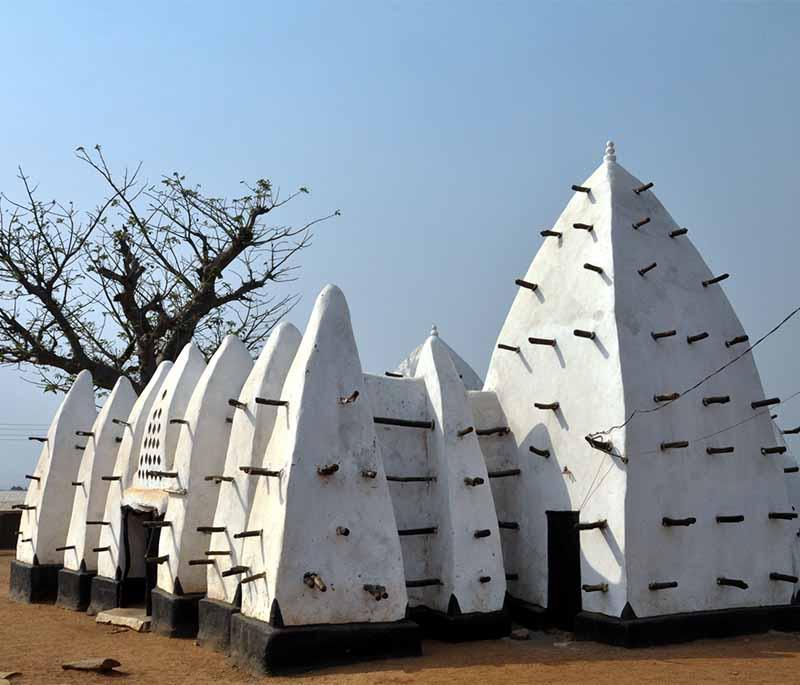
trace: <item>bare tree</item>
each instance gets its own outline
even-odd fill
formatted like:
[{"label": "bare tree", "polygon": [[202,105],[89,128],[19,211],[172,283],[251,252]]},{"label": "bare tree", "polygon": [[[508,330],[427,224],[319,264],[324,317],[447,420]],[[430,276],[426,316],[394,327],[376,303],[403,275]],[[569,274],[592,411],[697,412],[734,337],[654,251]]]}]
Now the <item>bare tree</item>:
[{"label": "bare tree", "polygon": [[93,210],[81,213],[72,204],[40,200],[36,188],[20,168],[19,175],[25,193],[19,201],[0,194],[0,364],[34,366],[38,382],[48,390],[63,389],[80,370],[89,369],[97,386],[109,390],[122,374],[141,390],[162,360],[174,360],[186,342],[193,340],[209,356],[226,333],[236,333],[252,350],[296,302],[296,295],[271,293],[269,286],[294,280],[298,253],[310,245],[312,226],[337,215],[338,211],[296,226],[273,224],[274,212],[308,190],[302,187],[282,198],[269,180],[262,179],[251,185],[245,184],[245,195],[232,199],[211,197],[176,173],[153,185],[140,179],[141,167],[114,175],[98,145],[92,152],[77,147],[76,156],[97,174],[107,189],[104,198]]}]

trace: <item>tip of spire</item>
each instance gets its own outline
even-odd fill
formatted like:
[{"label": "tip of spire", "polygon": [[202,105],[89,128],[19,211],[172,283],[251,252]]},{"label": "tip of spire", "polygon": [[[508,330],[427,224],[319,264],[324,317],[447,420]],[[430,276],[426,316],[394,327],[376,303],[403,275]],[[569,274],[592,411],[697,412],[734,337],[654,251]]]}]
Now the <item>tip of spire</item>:
[{"label": "tip of spire", "polygon": [[613,141],[607,141],[605,148],[604,161],[608,162],[612,161],[616,161],[615,145]]},{"label": "tip of spire", "polygon": [[431,328],[430,335],[434,337],[438,337],[439,335],[438,328],[434,323]]}]

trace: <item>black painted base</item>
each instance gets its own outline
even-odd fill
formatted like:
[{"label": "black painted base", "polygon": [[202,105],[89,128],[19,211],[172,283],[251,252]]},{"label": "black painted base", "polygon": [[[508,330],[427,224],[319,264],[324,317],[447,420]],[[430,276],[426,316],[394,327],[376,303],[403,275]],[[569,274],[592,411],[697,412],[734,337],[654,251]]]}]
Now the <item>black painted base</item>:
[{"label": "black painted base", "polygon": [[57,564],[33,565],[16,560],[11,561],[9,597],[15,601],[27,603],[52,603],[56,600],[58,588],[58,573],[63,565]]},{"label": "black painted base", "polygon": [[548,627],[547,613],[546,609],[538,605],[523,601],[523,600],[508,595],[506,596],[505,609],[508,611],[513,622],[517,623],[531,630],[542,630]]},{"label": "black painted base", "polygon": [[103,576],[95,575],[91,581],[90,601],[87,613],[93,615],[105,610],[121,607],[127,607],[145,604],[145,578],[130,578],[124,581],[120,581]]},{"label": "black painted base", "polygon": [[426,637],[446,642],[458,642],[491,639],[498,639],[509,635],[511,628],[511,619],[509,613],[504,609],[499,611],[483,613],[460,613],[456,615],[449,615],[424,607],[415,607],[408,610],[408,617],[420,625]]},{"label": "black painted base", "polygon": [[684,642],[705,638],[716,638],[764,632],[774,629],[788,631],[800,631],[800,605],[782,605],[778,606],[741,608],[676,614],[655,617],[623,619],[590,612],[580,612],[575,618],[575,634],[579,639],[592,640],[627,647],[643,647],[662,644]]},{"label": "black painted base", "polygon": [[56,605],[63,608],[76,611],[86,611],[90,604],[92,579],[96,576],[96,571],[75,571],[70,569],[62,568],[58,573],[58,589]]},{"label": "black painted base", "polygon": [[198,608],[198,628],[197,641],[200,646],[207,647],[225,653],[229,652],[230,644],[231,619],[233,615],[239,613],[240,609],[232,604],[220,601],[204,598],[199,601]]},{"label": "black painted base", "polygon": [[197,635],[198,627],[198,603],[203,597],[203,593],[196,593],[181,595],[176,595],[155,587],[151,592],[152,609],[151,614],[151,631],[164,636],[179,638],[193,638]]},{"label": "black painted base", "polygon": [[237,665],[258,674],[276,675],[310,670],[323,666],[386,658],[395,658],[422,655],[419,626],[408,620],[388,623],[358,623],[350,624],[297,626],[278,628],[239,613],[233,615],[231,621],[231,657]]}]

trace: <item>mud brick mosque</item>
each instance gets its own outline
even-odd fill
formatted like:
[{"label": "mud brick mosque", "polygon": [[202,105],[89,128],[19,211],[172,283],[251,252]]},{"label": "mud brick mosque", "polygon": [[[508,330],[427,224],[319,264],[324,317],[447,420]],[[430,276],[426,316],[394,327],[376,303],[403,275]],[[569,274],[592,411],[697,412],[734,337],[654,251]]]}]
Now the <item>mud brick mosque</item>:
[{"label": "mud brick mosque", "polygon": [[720,284],[729,276],[711,272],[687,234],[657,200],[653,183],[636,179],[618,163],[613,143],[608,143],[601,165],[572,194],[525,274],[505,275],[516,293],[499,334],[485,382],[434,331],[395,371],[372,375],[362,369],[345,296],[335,285],[322,289],[304,333],[286,322],[276,327],[255,361],[240,340],[229,335],[209,361],[190,343],[174,362],[163,362],[140,395],[121,377],[98,413],[89,372],[79,374],[53,419],[29,479],[11,578],[11,597],[24,602],[50,602],[91,614],[119,607],[141,606],[158,634],[196,638],[256,672],[276,673],[313,663],[419,654],[423,634],[451,641],[505,637],[513,620],[531,628],[555,625],[588,638],[632,647],[773,629],[800,630],[797,596],[799,468],[769,412],[781,399],[766,396],[744,330]]}]

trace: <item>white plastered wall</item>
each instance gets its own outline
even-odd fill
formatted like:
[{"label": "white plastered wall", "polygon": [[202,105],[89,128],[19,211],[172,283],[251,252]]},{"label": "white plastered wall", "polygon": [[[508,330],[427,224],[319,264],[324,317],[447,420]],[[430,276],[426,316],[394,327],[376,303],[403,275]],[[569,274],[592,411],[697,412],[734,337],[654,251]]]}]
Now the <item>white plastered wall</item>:
[{"label": "white plastered wall", "polygon": [[82,371],[78,375],[58,409],[50,426],[36,466],[32,475],[40,480],[32,480],[25,498],[25,505],[36,507],[22,512],[16,554],[18,560],[26,563],[59,564],[63,562],[63,553],[55,549],[65,545],[73,500],[72,483],[76,478],[83,452],[74,446],[83,442],[76,435],[76,431],[88,431],[96,418],[92,378],[88,371]]},{"label": "white plastered wall", "polygon": [[[562,233],[561,237],[546,237],[525,275],[508,274],[509,289],[514,288],[515,276],[538,285],[535,291],[520,287],[496,342],[521,348],[516,352],[494,348],[484,389],[496,393],[516,443],[520,486],[528,508],[519,524],[538,543],[526,549],[510,593],[521,600],[544,607],[548,602],[547,511],[579,511],[581,521],[607,520],[608,528],[581,533],[581,579],[583,584],[609,583],[609,591],[583,594],[583,609],[619,617],[627,599],[625,564],[625,507],[626,473],[618,460],[590,447],[584,437],[600,427],[622,423],[625,413],[614,311],[615,267],[612,248],[609,180],[604,164],[581,185],[593,188],[590,195],[575,192],[551,230]],[[555,347],[528,343],[528,337],[556,339]],[[574,329],[595,332],[594,340],[574,336]],[[535,408],[535,403],[547,404],[558,401],[559,410]],[[530,452],[529,447],[551,451],[547,459]],[[592,232],[573,228],[574,222],[594,225]],[[584,268],[586,263],[603,268],[602,275]]]},{"label": "white plastered wall", "polygon": [[302,337],[297,328],[284,321],[273,330],[238,396],[238,402],[247,405],[234,412],[233,423],[222,475],[233,480],[219,482],[219,498],[213,518],[213,527],[224,527],[226,532],[215,532],[208,537],[208,551],[229,552],[229,556],[223,555],[214,557],[217,563],[207,567],[207,594],[208,598],[232,603],[235,598],[239,580],[236,576],[221,577],[224,571],[242,564],[241,551],[246,540],[233,538],[234,534],[245,529],[258,477],[243,473],[241,467],[262,467],[266,451],[276,420],[286,420],[286,408],[255,403],[255,398],[280,399],[285,379]]},{"label": "white plastered wall", "polygon": [[[435,425],[428,435],[428,449],[431,466],[436,475],[432,511],[438,531],[432,549],[432,561],[440,570],[439,574],[443,584],[432,608],[446,613],[452,595],[457,599],[461,613],[490,612],[502,609],[506,586],[497,516],[488,481],[487,470],[475,431],[460,437],[456,433],[473,425],[473,417],[466,391],[447,349],[438,336],[430,336],[424,344],[417,368],[417,375],[424,380]],[[465,484],[465,478],[483,478],[483,485],[472,486]],[[488,531],[488,536],[476,538],[476,531]]]},{"label": "white plastered wall", "polygon": [[115,465],[122,440],[124,425],[112,422],[115,418],[126,421],[138,396],[127,377],[119,377],[90,430],[93,435],[82,438],[86,444],[75,481],[81,485],[75,485],[71,517],[66,542],[67,549],[64,553],[64,568],[78,571],[83,563],[83,570],[96,570],[98,553],[93,550],[99,546],[101,526],[97,524],[88,525],[87,521],[102,522],[110,483],[101,479],[110,476]]},{"label": "white plastered wall", "polygon": [[[661,410],[637,416],[629,423],[623,439],[619,432],[611,433],[615,442],[622,438],[629,460],[626,510],[629,601],[637,616],[789,603],[794,585],[769,579],[770,572],[793,573],[792,549],[797,522],[767,519],[770,512],[790,512],[781,456],[761,454],[761,448],[776,445],[768,407],[754,410],[750,402],[764,399],[764,391],[752,355],[746,355],[719,374]],[[632,190],[642,184],[613,160],[604,165],[612,186],[616,308],[626,411],[655,408],[654,395],[681,392],[745,351],[747,344],[726,347],[725,341],[745,333],[720,283],[704,287],[702,282],[715,277],[686,235],[671,239],[668,234],[679,227],[651,191],[636,195]],[[697,523],[687,527],[663,527],[662,517],[696,517]],[[745,580],[748,590],[717,585],[717,577]],[[649,582],[678,581],[678,588],[651,592]],[[687,449],[660,450],[661,442],[689,440]],[[734,446],[734,454],[707,455],[706,447]],[[744,515],[743,523],[716,523],[717,515]],[[678,335],[654,342],[650,332],[675,329]],[[702,405],[703,397],[730,396],[728,404]],[[707,331],[709,338],[688,345],[687,336]],[[641,278],[637,270],[654,261],[658,266]],[[635,231],[630,224],[646,216],[652,221]]]},{"label": "white plastered wall", "polygon": [[[98,553],[97,564],[98,575],[109,578],[116,578],[117,569],[124,569],[126,562],[124,547],[122,543],[122,516],[121,509],[124,491],[129,488],[134,478],[149,412],[173,366],[173,362],[165,361],[160,364],[138,398],[127,416],[109,417],[126,421],[122,433],[122,440],[113,469],[104,475],[119,477],[119,480],[111,481],[107,493],[102,519],[111,525],[103,526],[100,532],[99,547],[110,547],[109,552]],[[139,560],[139,572],[137,577],[143,573],[143,560]]]},{"label": "white plastered wall", "polygon": [[223,467],[232,425],[227,421],[235,411],[228,401],[237,397],[253,365],[252,359],[245,345],[235,336],[228,334],[214,354],[197,382],[183,417],[188,423],[180,426],[180,433],[171,469],[177,476],[163,478],[169,498],[164,519],[171,524],[161,531],[158,555],[168,557],[167,562],[158,565],[158,588],[174,593],[178,579],[183,593],[206,592],[206,568],[202,565],[189,565],[188,561],[205,559],[207,537],[196,530],[216,508],[220,488],[213,482],[205,480],[205,476],[218,473]]},{"label": "white plastered wall", "polygon": [[[397,621],[404,617],[407,602],[400,544],[376,433],[345,298],[336,286],[326,286],[318,297],[301,344],[285,382],[282,398],[288,401],[287,422],[278,421],[268,447],[265,467],[283,472],[280,478],[259,478],[247,529],[262,531],[260,537],[247,538],[243,555],[250,574],[266,573],[264,577],[242,586],[242,613],[268,622],[276,599],[285,625],[332,624]],[[303,581],[307,573],[319,574],[327,591],[309,588]],[[363,588],[364,584],[384,586],[387,597],[378,601]],[[337,472],[320,476],[317,468],[337,464]],[[337,534],[337,528],[349,528],[349,535]],[[364,477],[364,470],[375,471],[375,478]]]}]

